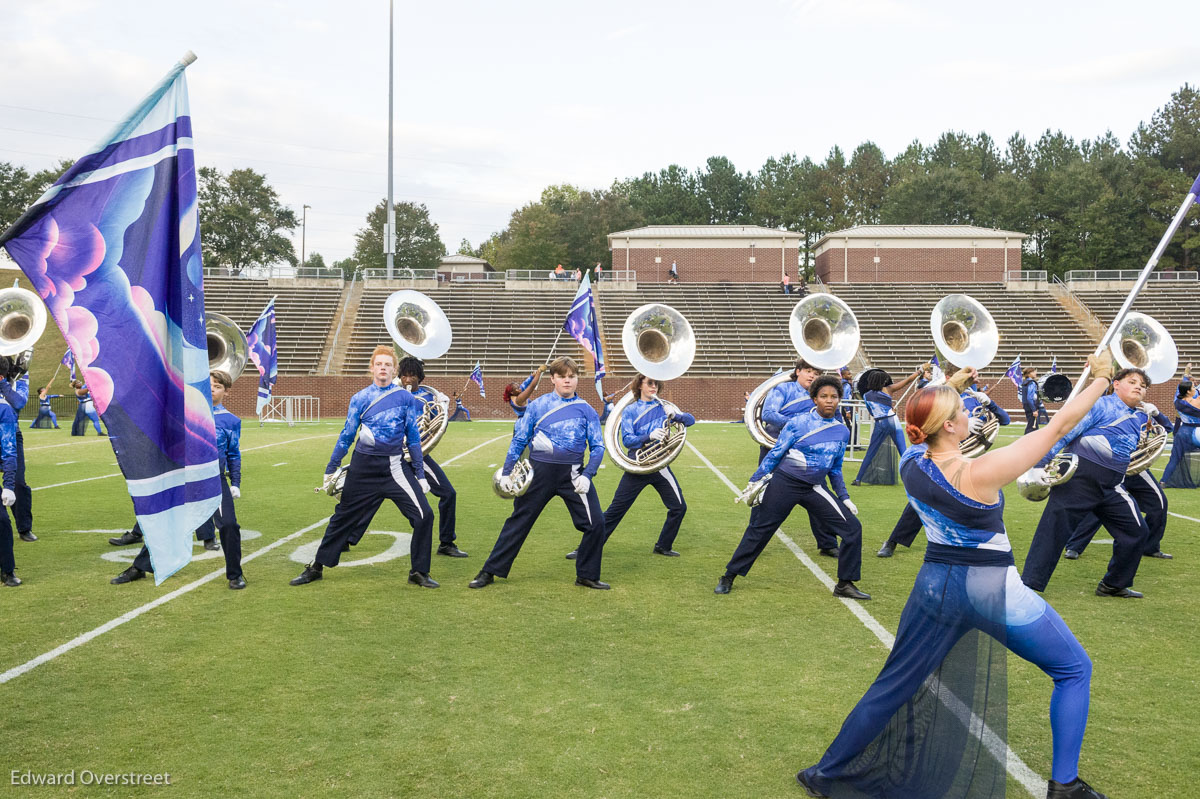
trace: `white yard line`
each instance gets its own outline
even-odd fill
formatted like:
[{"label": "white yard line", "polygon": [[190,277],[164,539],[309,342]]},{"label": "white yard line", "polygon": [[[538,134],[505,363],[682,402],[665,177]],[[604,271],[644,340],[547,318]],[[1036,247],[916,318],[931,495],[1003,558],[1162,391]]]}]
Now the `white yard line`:
[{"label": "white yard line", "polygon": [[[1026,765],[1011,748],[1007,748],[1003,740],[986,726],[982,722],[967,706],[939,685],[937,695],[956,717],[974,734],[978,735],[990,753],[998,760],[1005,762],[1008,773],[1034,797],[1044,796],[1047,781]],[[841,599],[842,604],[847,608],[891,651],[896,639],[856,600]],[[780,529],[774,534],[826,588],[832,591],[836,582],[818,566],[796,543]],[[687,445],[714,474],[737,496],[742,491],[688,440]]]}]

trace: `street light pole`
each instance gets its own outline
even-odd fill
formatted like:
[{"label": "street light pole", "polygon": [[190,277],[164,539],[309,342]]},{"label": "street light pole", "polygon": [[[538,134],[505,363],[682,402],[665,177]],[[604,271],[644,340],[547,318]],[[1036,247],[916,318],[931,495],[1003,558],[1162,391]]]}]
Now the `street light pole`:
[{"label": "street light pole", "polygon": [[393,276],[394,263],[395,219],[393,199],[393,80],[394,70],[393,61],[394,39],[394,0],[389,0],[389,81],[388,104],[388,128],[387,193],[384,238],[384,251],[386,255],[386,277],[390,280]]},{"label": "street light pole", "polygon": [[306,204],[302,208],[303,219],[302,224],[302,250],[300,266],[303,268],[306,263],[306,218],[307,210],[312,207]]}]

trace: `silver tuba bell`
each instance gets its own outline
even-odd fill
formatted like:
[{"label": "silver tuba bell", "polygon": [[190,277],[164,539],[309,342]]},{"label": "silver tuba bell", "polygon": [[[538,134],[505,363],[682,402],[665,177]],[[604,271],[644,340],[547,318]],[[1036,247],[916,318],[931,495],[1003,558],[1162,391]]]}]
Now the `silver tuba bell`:
[{"label": "silver tuba bell", "polygon": [[[1139,368],[1146,372],[1151,383],[1158,383],[1172,378],[1178,366],[1178,351],[1172,337],[1158,321],[1148,315],[1136,312],[1129,312],[1124,319],[1110,348],[1116,362],[1122,368]],[[1126,474],[1131,476],[1141,473],[1151,466],[1165,446],[1169,433],[1152,418],[1143,425],[1137,446],[1130,459]]]},{"label": "silver tuba bell", "polygon": [[[965,294],[952,294],[944,297],[935,305],[930,318],[931,333],[937,350],[944,354],[949,362],[959,367],[967,367],[982,371],[994,358],[998,350],[999,338],[998,328],[990,313],[982,303]],[[960,450],[965,457],[974,458],[984,453],[993,445],[999,430],[999,419],[986,408],[989,401],[985,395],[976,398],[980,405],[972,409],[972,416],[981,420],[979,430],[960,442]]]},{"label": "silver tuba bell", "polygon": [[249,360],[249,350],[247,337],[232,319],[219,313],[209,311],[205,312],[205,327],[208,355],[209,371],[222,371],[228,374],[232,380],[236,381],[245,368]]},{"label": "silver tuba bell", "polygon": [[47,321],[47,312],[42,299],[32,291],[15,286],[0,291],[0,354],[23,371],[27,370],[33,347],[44,331]]},{"label": "silver tuba bell", "polygon": [[[851,362],[858,350],[860,338],[860,327],[854,314],[844,301],[832,294],[814,293],[797,302],[789,317],[789,337],[800,358],[821,370],[836,369]],[[744,413],[744,421],[751,437],[763,447],[773,447],[777,438],[765,428],[762,418],[762,408],[772,388],[794,379],[794,370],[788,369],[762,383],[750,392]]]},{"label": "silver tuba bell", "polygon": [[[445,354],[452,342],[452,329],[447,316],[433,299],[418,291],[405,289],[395,292],[388,297],[384,306],[384,324],[391,338],[401,350],[422,360],[433,359]],[[426,403],[422,415],[417,421],[422,451],[426,455],[439,443],[448,426],[450,398],[441,392],[436,392],[436,399]]]},{"label": "silver tuba bell", "polygon": [[[626,356],[636,371],[659,382],[670,380],[680,376],[690,367],[696,353],[696,340],[691,326],[683,315],[670,306],[658,302],[636,308],[627,318],[622,328],[622,345]],[[638,398],[629,390],[616,404],[610,413],[603,434],[606,451],[620,469],[633,474],[650,474],[665,468],[678,456],[686,441],[686,429],[682,422],[672,420],[667,423],[668,436],[660,442],[649,442],[632,456],[625,451],[620,438],[621,417],[625,409]],[[680,412],[678,407],[660,398],[660,403],[668,414]]]},{"label": "silver tuba bell", "polygon": [[534,471],[531,461],[523,457],[516,462],[510,474],[511,490],[505,487],[502,480],[503,467],[498,468],[493,474],[493,490],[496,495],[504,499],[514,499],[523,495],[528,489],[533,479]]}]

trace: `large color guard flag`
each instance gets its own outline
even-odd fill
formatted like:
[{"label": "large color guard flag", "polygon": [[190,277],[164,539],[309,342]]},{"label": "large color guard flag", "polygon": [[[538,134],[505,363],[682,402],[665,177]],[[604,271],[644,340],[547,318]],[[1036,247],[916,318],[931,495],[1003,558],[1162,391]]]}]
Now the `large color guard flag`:
[{"label": "large color guard flag", "polygon": [[605,374],[604,360],[594,302],[590,284],[590,278],[586,273],[580,284],[570,310],[563,325],[564,330],[574,338],[592,355],[597,389],[600,390],[600,383]]},{"label": "large color guard flag", "polygon": [[1015,386],[1020,387],[1022,376],[1022,369],[1019,354],[1006,371],[1004,375],[1011,380]]},{"label": "large color guard flag", "polygon": [[470,381],[476,383],[479,389],[480,396],[486,398],[483,382],[482,370],[480,362],[477,362],[469,377]]},{"label": "large color guard flag", "polygon": [[272,298],[251,328],[247,335],[250,361],[255,365],[259,374],[259,383],[257,396],[256,415],[261,416],[271,397],[277,378],[278,356],[276,344],[277,340],[274,305],[275,298]]},{"label": "large color guard flag", "polygon": [[195,164],[184,68],[196,58],[189,52],[102,142],[83,156],[0,238],[9,253],[33,283],[67,341],[108,430],[160,583],[191,560],[193,530],[219,508],[221,491],[209,386]]}]

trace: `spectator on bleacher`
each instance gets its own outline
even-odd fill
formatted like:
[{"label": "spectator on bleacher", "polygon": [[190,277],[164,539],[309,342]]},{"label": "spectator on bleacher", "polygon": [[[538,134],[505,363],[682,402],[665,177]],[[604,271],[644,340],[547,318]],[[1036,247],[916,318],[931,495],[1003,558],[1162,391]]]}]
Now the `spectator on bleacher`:
[{"label": "spectator on bleacher", "polygon": [[573,273],[573,277],[574,281],[578,284],[582,279],[582,273],[580,269],[576,268]]},{"label": "spectator on bleacher", "polygon": [[561,280],[566,278],[567,274],[563,267],[561,263],[556,266],[553,274],[555,279]]},{"label": "spectator on bleacher", "polygon": [[805,273],[801,270],[799,274],[799,284],[797,288],[797,291],[801,297],[805,297],[809,292],[807,285]]},{"label": "spectator on bleacher", "polygon": [[1040,425],[1048,422],[1048,416],[1040,395],[1038,380],[1038,371],[1036,367],[1026,367],[1023,371],[1023,380],[1020,387],[1020,396],[1027,423],[1025,430],[1026,434],[1037,430]]},{"label": "spectator on bleacher", "polygon": [[782,277],[781,281],[781,285],[782,293],[786,295],[791,295],[790,276],[785,272]]},{"label": "spectator on bleacher", "polygon": [[1187,368],[1179,385],[1174,403],[1178,416],[1171,455],[1161,481],[1164,486],[1176,488],[1200,488],[1200,457],[1195,454],[1200,451],[1200,398],[1194,389],[1190,373],[1191,363]]},{"label": "spectator on bleacher", "polygon": [[595,279],[597,283],[601,281],[603,270],[602,265],[598,262],[596,265],[594,270],[595,274]]},{"label": "spectator on bleacher", "polygon": [[881,462],[873,467],[873,462],[889,439],[896,445],[897,455],[903,455],[906,446],[899,420],[893,407],[895,398],[917,379],[930,364],[923,364],[910,375],[895,384],[888,372],[878,368],[869,369],[861,375],[858,387],[874,422],[868,447],[852,486],[861,484],[894,485],[896,481],[896,468],[892,460],[890,449],[884,451]]}]

